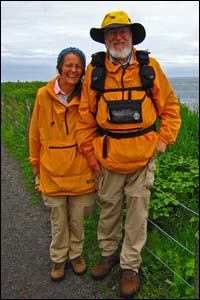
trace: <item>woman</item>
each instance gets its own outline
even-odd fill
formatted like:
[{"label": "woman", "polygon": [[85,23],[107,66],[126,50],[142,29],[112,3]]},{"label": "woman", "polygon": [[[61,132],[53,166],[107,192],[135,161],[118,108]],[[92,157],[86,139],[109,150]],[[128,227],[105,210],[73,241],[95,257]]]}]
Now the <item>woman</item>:
[{"label": "woman", "polygon": [[52,240],[50,246],[50,255],[52,263],[51,279],[55,281],[59,281],[63,279],[65,274],[65,265],[68,258],[71,261],[73,270],[76,274],[80,275],[86,272],[87,267],[82,254],[84,238],[84,219],[91,213],[94,206],[95,174],[89,166],[86,159],[78,150],[75,135],[75,129],[78,110],[82,79],[85,72],[86,61],[84,53],[78,48],[71,47],[62,50],[58,56],[57,61],[57,69],[59,74],[38,91],[30,125],[29,140],[30,155],[29,158],[32,164],[38,190],[41,191],[44,203],[50,210],[50,215],[52,235]]}]

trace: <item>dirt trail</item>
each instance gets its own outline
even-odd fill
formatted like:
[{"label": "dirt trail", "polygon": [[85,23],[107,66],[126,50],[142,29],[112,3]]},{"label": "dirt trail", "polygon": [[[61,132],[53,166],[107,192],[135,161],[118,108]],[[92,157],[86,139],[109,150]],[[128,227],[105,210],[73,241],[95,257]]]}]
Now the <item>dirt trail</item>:
[{"label": "dirt trail", "polygon": [[111,294],[118,292],[118,287],[110,281],[114,279],[111,275],[106,279],[99,283],[95,282],[86,274],[80,277],[74,274],[70,267],[67,268],[64,280],[58,283],[52,282],[49,277],[49,273],[51,265],[49,255],[50,233],[50,227],[47,209],[42,205],[33,205],[31,202],[32,197],[30,192],[25,189],[23,183],[23,177],[18,162],[7,154],[5,147],[1,144],[1,299],[114,299],[118,297]]}]

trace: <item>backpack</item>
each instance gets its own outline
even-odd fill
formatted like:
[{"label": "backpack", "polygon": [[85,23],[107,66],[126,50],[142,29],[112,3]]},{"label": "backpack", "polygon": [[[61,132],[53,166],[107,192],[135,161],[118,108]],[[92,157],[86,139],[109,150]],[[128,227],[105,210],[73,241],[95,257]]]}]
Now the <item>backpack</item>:
[{"label": "backpack", "polygon": [[[136,57],[139,63],[139,69],[140,67],[139,73],[141,81],[141,87],[133,87],[130,89],[141,90],[145,90],[150,97],[152,98],[151,92],[150,90],[153,86],[154,81],[155,77],[155,72],[153,68],[154,67],[148,66],[149,62],[149,54],[150,52],[143,50],[137,50],[136,53]],[[104,87],[105,80],[106,74],[105,61],[106,53],[102,51],[103,52],[98,52],[93,54],[92,56],[91,65],[95,67],[92,72],[91,84],[90,88],[95,90],[100,93],[103,93],[109,90],[105,90]],[[117,91],[120,89],[112,89],[112,91]]]},{"label": "backpack", "polygon": [[[136,57],[139,64],[139,73],[141,82],[141,86],[132,87],[128,88],[124,88],[104,89],[105,80],[106,76],[106,71],[105,62],[106,52],[98,52],[93,54],[92,57],[91,63],[94,68],[93,68],[91,76],[91,83],[90,88],[97,91],[97,95],[96,97],[97,103],[97,107],[95,115],[96,115],[98,108],[98,102],[102,94],[107,92],[120,91],[142,90],[146,91],[144,98],[141,100],[144,100],[146,94],[150,97],[153,103],[153,99],[151,89],[153,87],[155,76],[155,72],[152,66],[148,66],[149,62],[149,52],[142,50],[136,50]],[[125,138],[134,137],[145,134],[150,131],[155,130],[155,124],[145,129],[141,130],[137,132],[133,132],[122,134],[124,133],[113,133],[98,126],[98,134],[102,135],[106,134],[106,136],[110,136],[114,138]],[[106,158],[107,156],[107,137],[105,137],[103,144],[103,157]],[[126,105],[130,104],[131,100],[126,100]],[[116,101],[111,101],[110,105],[111,104],[115,104]],[[117,100],[118,108],[120,103]],[[126,116],[128,124],[130,122]],[[120,122],[120,120],[117,120],[116,123]],[[133,103],[136,105],[138,103]],[[109,105],[109,102],[106,103]],[[140,122],[140,119],[137,120]]]}]

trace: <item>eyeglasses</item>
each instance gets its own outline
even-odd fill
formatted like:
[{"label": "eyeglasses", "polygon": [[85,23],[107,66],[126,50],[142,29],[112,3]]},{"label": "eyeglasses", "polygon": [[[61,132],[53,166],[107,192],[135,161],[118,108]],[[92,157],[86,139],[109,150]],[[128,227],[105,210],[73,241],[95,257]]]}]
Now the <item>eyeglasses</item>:
[{"label": "eyeglasses", "polygon": [[71,69],[75,68],[77,70],[82,70],[83,68],[83,66],[78,64],[64,64],[64,68],[65,67],[69,69]]},{"label": "eyeglasses", "polygon": [[130,29],[126,27],[127,28],[117,29],[109,29],[105,30],[105,32],[106,36],[113,37],[118,36],[116,35],[124,36],[128,34],[130,34]]}]

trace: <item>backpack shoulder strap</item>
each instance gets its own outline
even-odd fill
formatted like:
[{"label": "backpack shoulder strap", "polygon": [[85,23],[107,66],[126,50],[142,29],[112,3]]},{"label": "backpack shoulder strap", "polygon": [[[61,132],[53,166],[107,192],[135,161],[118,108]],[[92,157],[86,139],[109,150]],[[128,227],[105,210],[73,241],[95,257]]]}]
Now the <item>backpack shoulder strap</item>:
[{"label": "backpack shoulder strap", "polygon": [[150,52],[143,50],[137,50],[136,53],[136,57],[139,63],[139,69],[140,67],[139,73],[141,81],[142,86],[144,90],[146,90],[147,93],[150,98],[153,99],[151,89],[153,87],[155,76],[155,72],[152,66],[148,66],[149,62],[149,54]]},{"label": "backpack shoulder strap", "polygon": [[136,53],[136,57],[140,65],[148,65],[149,61],[149,53],[151,53],[145,50],[137,50]]},{"label": "backpack shoulder strap", "polygon": [[97,52],[93,54],[92,53],[92,58],[91,62],[92,66],[101,67],[102,67],[106,64],[105,63],[106,52],[102,51],[101,52]]},{"label": "backpack shoulder strap", "polygon": [[101,92],[104,90],[104,86],[106,74],[105,61],[106,53],[102,51],[102,52],[93,53],[91,63],[93,67],[96,67],[92,70],[91,79],[91,83],[90,88],[95,90],[99,92]]}]

